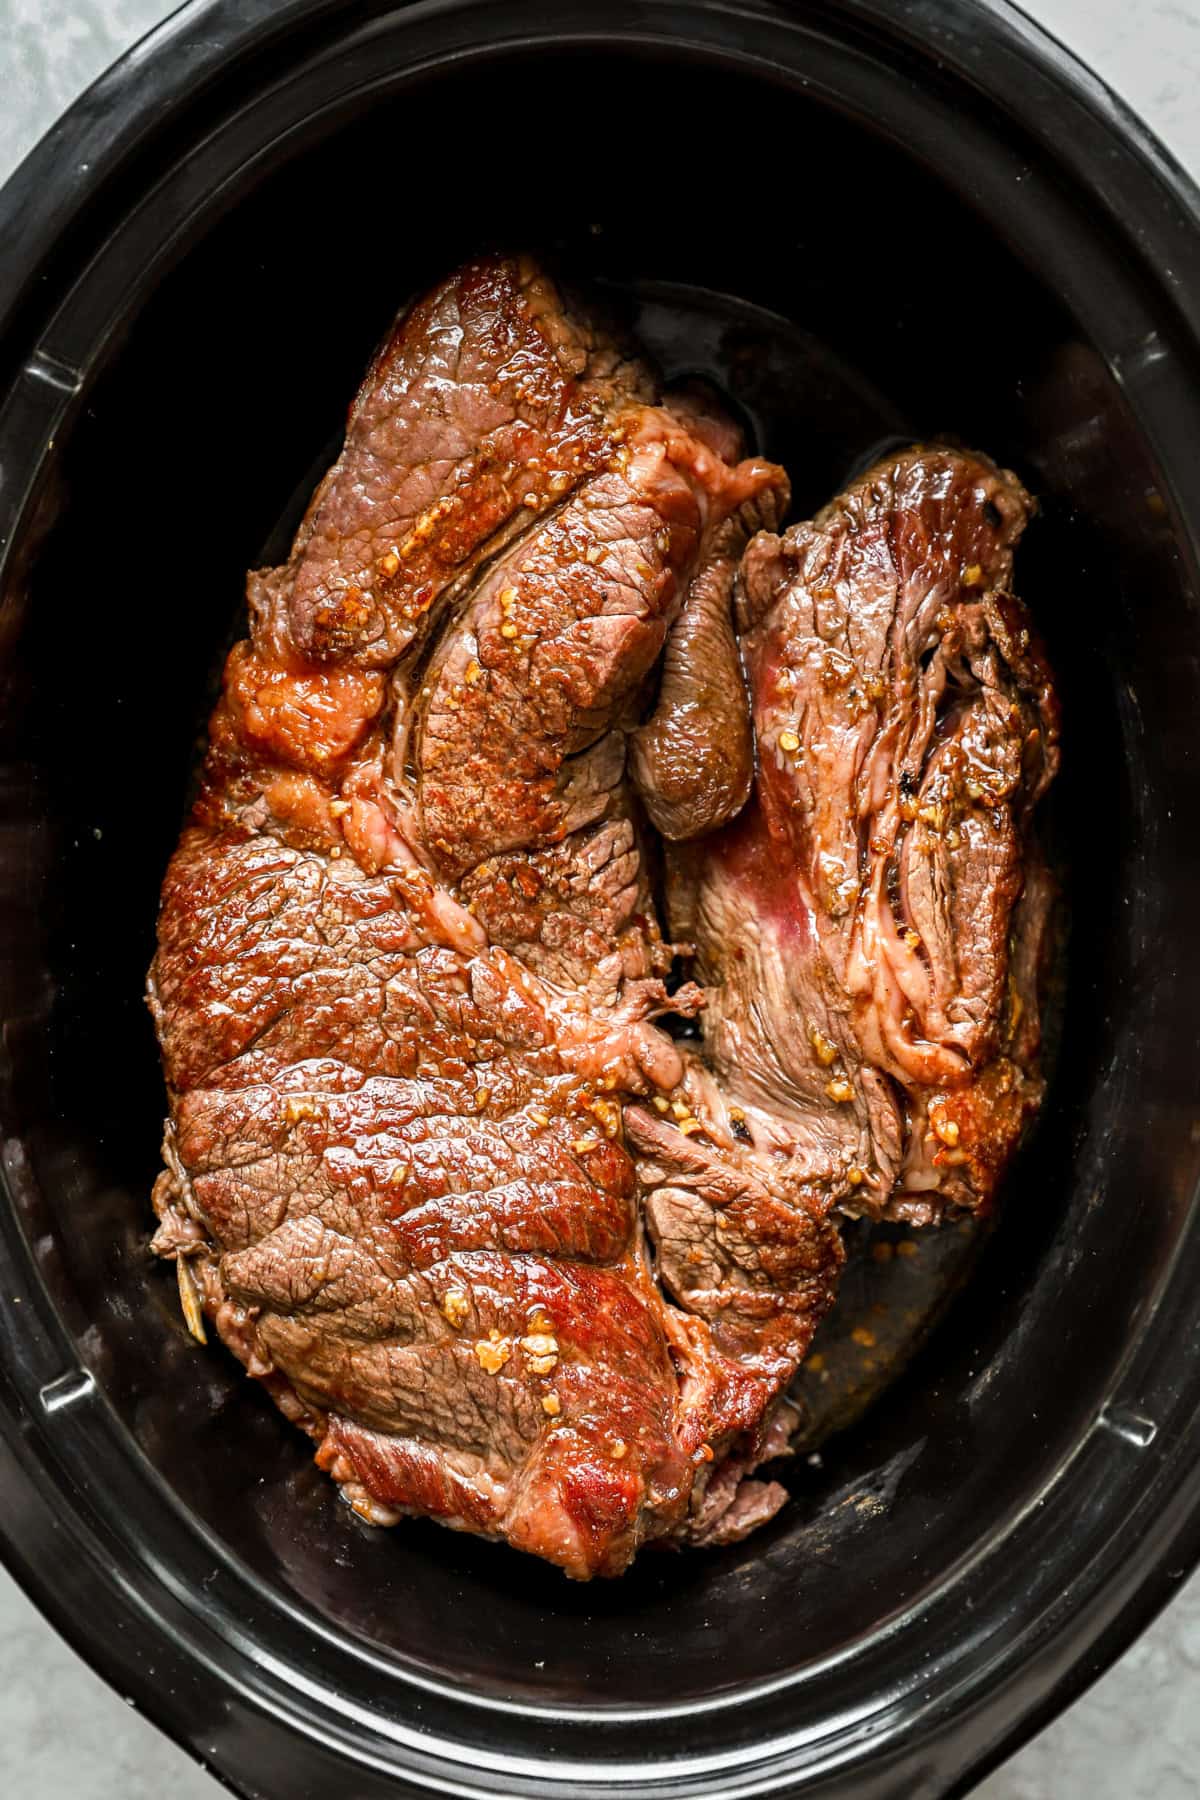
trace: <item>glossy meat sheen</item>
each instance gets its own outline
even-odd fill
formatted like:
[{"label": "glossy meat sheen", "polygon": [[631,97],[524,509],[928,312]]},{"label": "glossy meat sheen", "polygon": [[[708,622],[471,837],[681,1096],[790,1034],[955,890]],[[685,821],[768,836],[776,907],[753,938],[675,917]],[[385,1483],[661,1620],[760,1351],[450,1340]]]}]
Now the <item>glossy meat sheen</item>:
[{"label": "glossy meat sheen", "polygon": [[624,767],[624,747],[605,740],[658,658],[687,572],[695,570],[715,505],[724,513],[755,499],[778,472],[754,461],[732,470],[665,411],[644,410],[629,422],[627,439],[609,471],[585,484],[554,516],[502,557],[476,589],[463,622],[446,639],[428,674],[417,748],[425,835],[448,873],[457,873],[502,850],[543,847],[592,822],[607,803],[606,764]]},{"label": "glossy meat sheen", "polygon": [[[732,460],[715,422],[654,398],[648,374],[570,310],[532,264],[496,259],[462,270],[398,322],[354,406],[343,453],[317,492],[286,566],[251,577],[252,636],[230,656],[199,802],[166,876],[151,991],[171,1100],[155,1248],[178,1261],[185,1310],[197,1328],[202,1314],[318,1445],[318,1458],[364,1515],[383,1522],[414,1512],[502,1538],[579,1576],[618,1573],[647,1538],[730,1539],[776,1510],[783,1490],[751,1475],[784,1415],[769,1411],[830,1301],[841,1250],[822,1195],[777,1189],[772,1161],[678,1117],[681,1054],[654,1020],[667,1007],[666,966],[625,777],[625,738],[644,710],[643,682],[729,520],[781,486],[780,470]],[[632,1096],[701,1162],[725,1238],[678,1226],[697,1281],[665,1298],[645,1249],[642,1192],[626,1142],[621,1106]]]},{"label": "glossy meat sheen", "polygon": [[753,802],[735,825],[694,852],[678,852],[672,871],[672,929],[694,941],[710,1000],[703,1014],[706,1066],[689,1074],[722,1120],[738,1105],[750,1141],[797,1161],[843,1210],[929,1222],[949,1207],[983,1210],[1026,1120],[1039,1101],[1039,983],[1053,889],[1030,831],[1032,811],[1058,766],[1058,719],[1049,673],[1025,612],[1011,594],[1012,554],[1032,506],[1020,483],[979,456],[918,448],[880,464],[813,521],[753,542],[742,565],[742,647],[751,690],[760,764]]},{"label": "glossy meat sheen", "polygon": [[496,258],[469,263],[401,316],[375,360],[350,411],[344,451],[317,489],[284,569],[251,575],[248,598],[260,616],[256,644],[264,634],[304,655],[387,667],[426,626],[447,586],[469,569],[497,533],[509,533],[556,502],[583,474],[603,467],[611,452],[610,426],[623,403],[651,397],[650,376],[586,319],[575,315],[532,260]]},{"label": "glossy meat sheen", "polygon": [[683,841],[717,829],[735,817],[749,797],[754,773],[754,740],[732,615],[733,584],[747,539],[756,529],[774,527],[786,511],[790,491],[783,479],[726,521],[709,557],[694,578],[664,650],[660,689],[653,715],[631,738],[631,772],[652,824],[670,841]]}]

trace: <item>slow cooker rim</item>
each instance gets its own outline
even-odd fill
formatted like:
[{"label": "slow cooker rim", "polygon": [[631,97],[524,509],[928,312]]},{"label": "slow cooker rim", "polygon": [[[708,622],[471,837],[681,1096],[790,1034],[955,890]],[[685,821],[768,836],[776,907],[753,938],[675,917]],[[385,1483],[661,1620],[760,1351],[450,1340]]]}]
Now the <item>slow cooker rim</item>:
[{"label": "slow cooker rim", "polygon": [[[30,294],[44,287],[46,264],[59,240],[96,206],[105,189],[179,103],[202,90],[205,80],[228,66],[228,48],[237,40],[239,56],[268,52],[338,8],[334,0],[188,0],[137,41],[82,93],[36,143],[0,188],[0,243],[5,246],[5,268],[25,267],[25,277],[0,289],[0,346],[22,338],[17,321]],[[1072,100],[1140,162],[1172,215],[1142,220],[1136,238],[1166,278],[1172,298],[1194,331],[1200,332],[1200,289],[1183,271],[1200,269],[1200,259],[1191,228],[1200,212],[1200,185],[1131,107],[1064,43],[1013,0],[913,0],[899,11],[883,0],[786,0],[764,8],[785,17],[806,10],[846,19],[920,47],[940,40],[940,53],[970,80],[983,84],[964,50],[982,19],[999,32],[1006,47],[1067,88]],[[402,10],[414,16],[491,6],[499,13],[503,0],[400,0]],[[713,0],[705,11],[754,14],[749,0]],[[1054,145],[1064,162],[1075,168],[1076,148],[1069,140]],[[664,14],[680,11],[688,0],[664,0]],[[655,8],[641,7],[638,13],[649,20]]]},{"label": "slow cooker rim", "polygon": [[[1192,1467],[1175,1487],[1177,1500],[1186,1486],[1189,1497],[1177,1533],[1165,1538],[1157,1553],[1160,1557],[1174,1548],[1175,1558],[1170,1568],[1160,1568],[1119,1615],[1105,1627],[1104,1650],[1098,1654],[1093,1644],[1091,1657],[1082,1669],[1077,1668],[1023,1714],[1019,1724],[1009,1729],[1008,1737],[1027,1733],[1060,1702],[1060,1697],[1085,1685],[1162,1603],[1183,1573],[1178,1561],[1191,1562],[1200,1554],[1200,1527],[1195,1510],[1198,1483]],[[142,63],[186,26],[203,32],[205,46],[215,55],[228,53],[216,47],[221,34],[212,25],[236,10],[243,21],[256,18],[262,23],[280,11],[267,2],[235,8],[214,0],[206,4],[192,5],[160,27],[98,83],[96,88],[107,88],[102,113],[119,99],[132,121],[150,98],[137,92]],[[1146,131],[1120,103],[1102,91],[1112,113],[1109,126],[1125,141],[1131,134],[1151,176],[1177,188],[1176,198],[1181,211],[1180,226],[1185,228],[1189,212],[1193,223],[1200,217],[1200,196]],[[52,1617],[69,1640],[86,1640],[85,1654],[94,1662],[100,1661],[97,1637],[72,1617],[64,1623],[65,1606],[50,1590],[50,1582],[33,1567],[33,1561],[22,1555],[16,1531],[5,1526],[5,1551],[40,1606]],[[93,89],[30,157],[35,178],[40,158],[42,180],[34,179],[34,187],[44,185],[44,176],[73,155],[70,122],[75,113],[81,113],[79,128],[83,142],[96,123],[85,104],[95,98],[98,89]],[[1019,22],[1019,36],[1026,44],[1030,32],[1037,35],[1043,55],[1047,45],[1052,46],[1059,79],[1066,78],[1061,64],[1065,62],[1077,79],[1080,70],[1073,57],[1011,7],[989,6],[989,14]],[[9,1433],[14,1430],[23,1410],[22,1396],[9,1384],[8,1373],[13,1365],[5,1355],[2,1404]],[[315,17],[330,10],[326,0],[307,0],[284,10],[292,17]],[[0,195],[0,230],[4,229],[13,210],[24,204],[19,190]],[[858,14],[886,14],[888,9],[877,0],[857,0],[850,10]],[[1085,72],[1090,104],[1097,106],[1096,79]],[[77,198],[77,212],[86,208],[90,180]],[[15,1469],[11,1438],[3,1453],[6,1466]],[[56,231],[62,224],[61,216],[44,221],[48,231]],[[942,16],[967,10],[959,6],[939,8]],[[985,1760],[996,1761],[1001,1753],[1000,1740]],[[115,1653],[109,1658],[111,1667],[119,1674],[121,1659]],[[24,1250],[14,1240],[9,1247],[9,1255]],[[96,182],[101,183],[108,173],[97,167]],[[22,1433],[24,1449],[32,1447],[29,1436]],[[1153,1580],[1157,1582],[1152,1595],[1148,1593]],[[1188,295],[1181,296],[1187,309]],[[19,173],[24,178],[29,165]],[[980,1772],[977,1763],[972,1773]]]}]

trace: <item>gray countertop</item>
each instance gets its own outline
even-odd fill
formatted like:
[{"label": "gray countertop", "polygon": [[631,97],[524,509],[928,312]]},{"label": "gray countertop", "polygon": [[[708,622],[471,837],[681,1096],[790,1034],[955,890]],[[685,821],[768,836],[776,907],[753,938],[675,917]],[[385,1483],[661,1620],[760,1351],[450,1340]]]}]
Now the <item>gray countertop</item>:
[{"label": "gray countertop", "polygon": [[[52,1632],[8,1577],[0,1571],[0,1793],[35,1792],[41,1800],[151,1800],[169,1792],[172,1800],[214,1800],[222,1790],[87,1669]],[[985,1800],[1194,1800],[1200,1792],[1200,1575],[1114,1669],[1068,1712],[976,1791]],[[1156,130],[1183,163],[1200,178],[1200,0],[1027,0],[1027,9],[1095,68]],[[163,0],[0,0],[0,180],[85,85],[172,7]]]}]

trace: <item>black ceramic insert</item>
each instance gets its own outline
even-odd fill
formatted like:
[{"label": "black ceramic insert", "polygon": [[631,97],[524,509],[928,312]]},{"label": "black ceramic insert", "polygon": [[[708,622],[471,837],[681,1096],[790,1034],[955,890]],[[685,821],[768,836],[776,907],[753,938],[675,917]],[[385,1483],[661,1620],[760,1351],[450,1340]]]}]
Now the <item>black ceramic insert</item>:
[{"label": "black ceramic insert", "polygon": [[[576,4],[214,0],[170,21],[78,103],[0,195],[0,1133],[0,1536],[7,1561],[62,1632],[118,1687],[246,1797],[309,1800],[425,1793],[534,1796],[939,1795],[961,1790],[1115,1656],[1200,1554],[1198,1235],[1200,682],[1200,200],[1138,124],[1017,11],[969,0]],[[1061,673],[1067,753],[1053,827],[1070,872],[1072,923],[1062,1054],[1042,1123],[1007,1184],[1002,1218],[968,1286],[909,1369],[859,1423],[790,1475],[794,1501],[767,1531],[722,1554],[647,1554],[621,1582],[580,1588],[512,1553],[419,1523],[373,1533],[340,1508],[304,1443],[221,1353],[185,1339],[171,1277],[144,1254],[163,1097],[142,994],[160,874],[178,829],[215,660],[237,622],[241,571],[278,547],[333,440],[362,367],[400,299],[487,243],[537,246],[609,288],[672,365],[715,368],[793,480],[799,513],[821,502],[882,439],[951,433],[1011,464],[1043,502],[1018,567]]]}]

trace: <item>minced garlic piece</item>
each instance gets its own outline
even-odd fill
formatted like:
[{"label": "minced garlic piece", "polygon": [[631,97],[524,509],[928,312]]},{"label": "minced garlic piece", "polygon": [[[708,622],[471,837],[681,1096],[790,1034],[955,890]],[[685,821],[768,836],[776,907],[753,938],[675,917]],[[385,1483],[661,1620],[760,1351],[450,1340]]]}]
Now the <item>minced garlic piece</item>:
[{"label": "minced garlic piece", "polygon": [[304,1120],[321,1118],[322,1114],[319,1106],[311,1100],[288,1098],[283,1102],[282,1116],[285,1123],[292,1125]]},{"label": "minced garlic piece", "polygon": [[561,1413],[561,1403],[556,1392],[550,1392],[543,1396],[541,1404],[545,1413],[553,1418]]},{"label": "minced garlic piece", "polygon": [[441,1308],[445,1317],[452,1327],[456,1329],[461,1327],[469,1313],[470,1305],[467,1293],[463,1289],[451,1288],[442,1297]]},{"label": "minced garlic piece", "polygon": [[474,1352],[482,1367],[490,1374],[497,1375],[510,1358],[512,1351],[511,1341],[502,1338],[494,1331],[490,1339],[477,1341],[474,1346]]},{"label": "minced garlic piece", "polygon": [[530,1371],[535,1374],[549,1374],[556,1365],[559,1348],[555,1337],[551,1331],[534,1331],[523,1337],[520,1341]]},{"label": "minced garlic piece", "polygon": [[587,1109],[603,1127],[607,1137],[612,1138],[616,1136],[620,1126],[621,1117],[619,1108],[614,1102],[598,1098],[587,1104]]},{"label": "minced garlic piece", "polygon": [[826,1084],[826,1092],[829,1098],[838,1103],[847,1103],[854,1099],[854,1088],[844,1076],[835,1078]]}]

